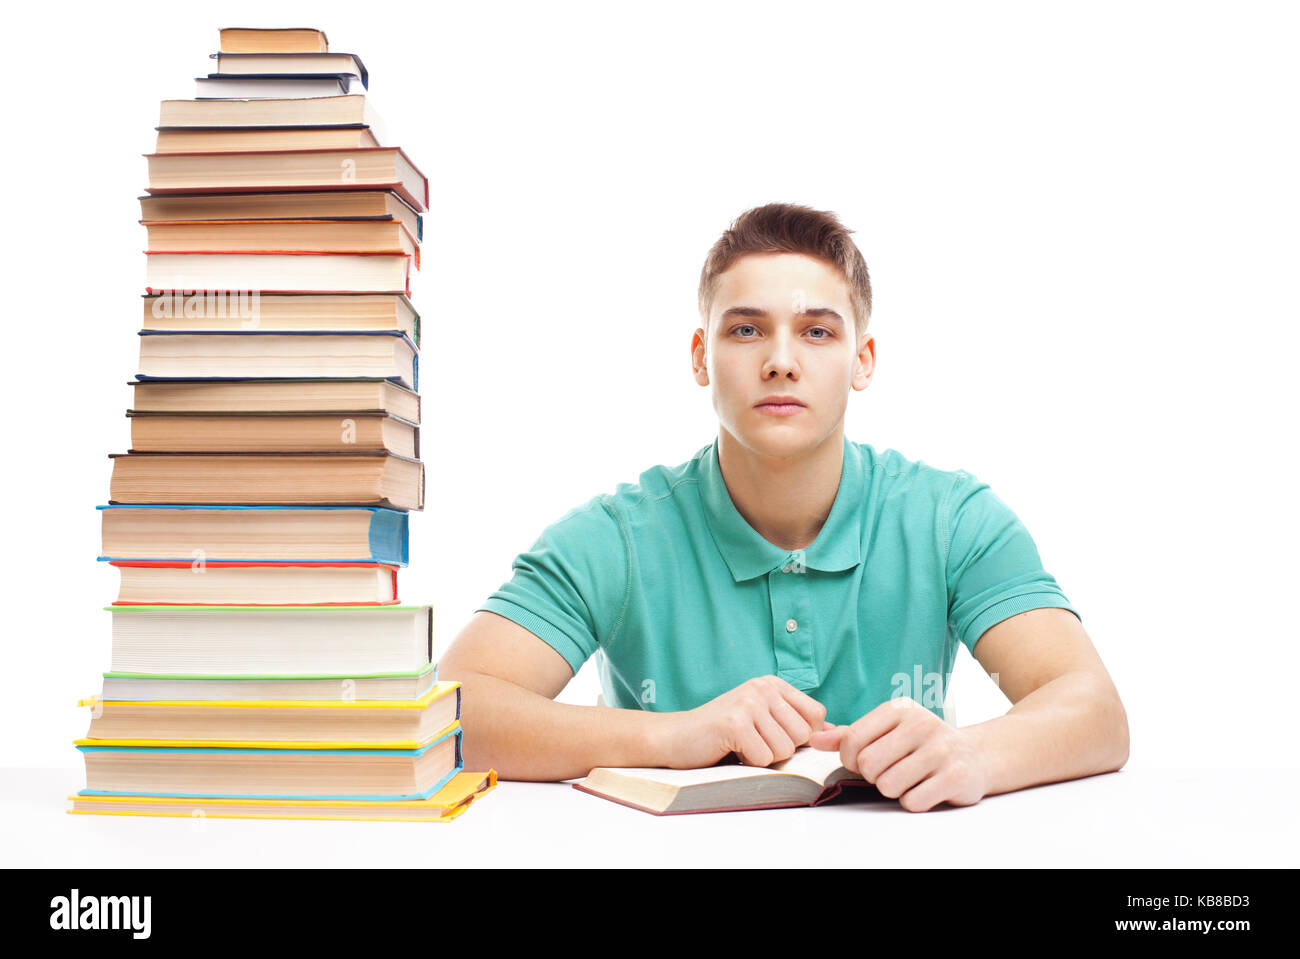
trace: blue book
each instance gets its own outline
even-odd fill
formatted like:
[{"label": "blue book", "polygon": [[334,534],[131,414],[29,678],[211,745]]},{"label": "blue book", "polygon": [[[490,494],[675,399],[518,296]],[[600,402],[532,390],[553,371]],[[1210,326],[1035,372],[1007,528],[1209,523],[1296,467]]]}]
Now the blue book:
[{"label": "blue book", "polygon": [[379,507],[188,505],[100,505],[102,520],[102,561],[138,561],[187,560],[194,562],[292,562],[296,561],[373,562],[405,567],[409,560],[409,520],[406,512]]}]

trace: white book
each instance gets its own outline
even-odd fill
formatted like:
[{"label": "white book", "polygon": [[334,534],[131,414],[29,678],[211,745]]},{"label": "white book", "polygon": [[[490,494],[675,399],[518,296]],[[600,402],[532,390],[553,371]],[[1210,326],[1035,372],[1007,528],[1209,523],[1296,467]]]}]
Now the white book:
[{"label": "white book", "polygon": [[431,607],[390,606],[253,607],[180,605],[176,606],[114,606],[111,672],[237,676],[371,675],[379,673],[421,670],[432,662]]},{"label": "white book", "polygon": [[417,350],[406,336],[386,331],[314,334],[249,331],[174,333],[148,330],[140,333],[139,370],[140,378],[216,378],[373,377],[396,378],[405,386],[414,390],[417,380]]},{"label": "white book", "polygon": [[301,253],[151,253],[147,254],[146,288],[149,293],[183,290],[350,293],[402,293],[409,296],[410,254],[372,254],[366,255]]},{"label": "white book", "polygon": [[220,52],[209,56],[217,62],[216,74],[223,75],[337,74],[342,73],[359,75],[363,84],[368,84],[368,74],[364,65],[355,54],[330,52],[308,53],[229,53]]},{"label": "white book", "polygon": [[430,665],[420,671],[366,677],[338,676],[313,678],[265,678],[251,677],[247,679],[175,676],[153,677],[125,674],[105,673],[103,681],[102,699],[123,701],[196,700],[242,701],[247,700],[337,700],[344,696],[359,700],[395,700],[416,699],[428,692],[437,680],[436,666]]},{"label": "white book", "polygon": [[287,98],[216,98],[160,101],[159,130],[187,128],[214,128],[301,127],[339,125],[368,125],[378,142],[387,140],[384,122],[363,92],[344,95],[335,93],[311,97]]},{"label": "white book", "polygon": [[357,74],[335,74],[318,76],[226,76],[218,75],[196,78],[196,99],[218,98],[251,99],[305,98],[366,93]]}]

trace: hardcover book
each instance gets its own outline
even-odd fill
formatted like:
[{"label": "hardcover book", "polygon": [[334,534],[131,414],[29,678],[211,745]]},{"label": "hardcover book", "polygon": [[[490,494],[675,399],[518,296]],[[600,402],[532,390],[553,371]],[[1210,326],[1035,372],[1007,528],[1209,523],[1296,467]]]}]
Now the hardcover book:
[{"label": "hardcover book", "polygon": [[396,220],[255,219],[212,221],[145,221],[150,252],[216,251],[231,252],[283,251],[329,253],[387,253],[412,256],[416,270],[420,267],[419,245],[403,224]]},{"label": "hardcover book", "polygon": [[160,675],[203,674],[256,677],[279,674],[289,676],[331,674],[354,675],[420,670],[432,663],[432,608],[427,606],[391,605],[330,606],[278,606],[123,605],[106,607],[112,614],[112,642],[111,671]]},{"label": "hardcover book", "polygon": [[102,698],[107,700],[161,701],[240,700],[338,700],[347,695],[359,700],[405,700],[421,698],[437,683],[437,665],[430,663],[420,669],[401,672],[347,675],[343,674],[253,676],[230,676],[195,674],[154,674],[123,672],[107,672],[103,673]]},{"label": "hardcover book", "polygon": [[262,412],[254,413],[225,413],[200,411],[169,413],[128,410],[127,415],[131,420],[131,452],[330,452],[355,450],[386,451],[409,458],[419,458],[419,432],[416,424],[381,410],[355,410],[336,413]]},{"label": "hardcover book", "polygon": [[410,295],[409,275],[412,258],[408,253],[245,251],[215,252],[203,251],[169,252],[146,251],[146,290],[151,293],[170,291],[256,291],[294,293],[398,293]]},{"label": "hardcover book", "polygon": [[154,153],[235,152],[266,150],[298,150],[368,148],[379,147],[382,137],[379,131],[369,126],[319,125],[292,127],[186,127],[158,127]]},{"label": "hardcover book", "polygon": [[267,219],[395,219],[401,221],[418,242],[423,239],[421,214],[393,191],[359,189],[354,191],[294,192],[171,193],[139,197],[142,222],[250,220]]},{"label": "hardcover book", "polygon": [[281,192],[370,189],[392,190],[420,214],[429,209],[428,179],[414,166],[399,147],[377,147],[366,149],[181,153],[147,154],[150,194],[180,193]]},{"label": "hardcover book", "polygon": [[373,563],[319,562],[300,563],[200,560],[140,561],[109,561],[121,574],[120,594],[114,605],[228,605],[249,606],[398,604],[396,567]]},{"label": "hardcover book", "polygon": [[138,332],[140,349],[140,379],[180,379],[311,378],[334,377],[346,379],[374,376],[390,379],[414,390],[418,389],[418,351],[410,338],[392,331],[362,331],[343,333],[319,331],[274,332],[257,330],[188,333],[144,330]]},{"label": "hardcover book", "polygon": [[406,743],[376,744],[357,749],[342,743],[270,743],[263,745],[201,741],[158,744],[154,741],[118,740],[76,740],[85,762],[87,786],[81,795],[144,794],[177,797],[410,800],[430,797],[462,769],[461,730],[458,721],[414,749]]},{"label": "hardcover book", "polygon": [[200,560],[211,561],[293,561],[371,562],[404,567],[409,561],[409,520],[406,512],[379,508],[359,507],[102,505],[96,508],[101,511],[101,561]]},{"label": "hardcover book", "polygon": [[245,745],[329,743],[347,748],[384,744],[414,749],[428,742],[460,718],[460,690],[458,682],[440,682],[416,700],[305,700],[123,701],[97,697],[80,703],[93,708],[93,716],[83,744],[94,745],[98,741],[129,740],[162,745],[175,741],[237,742]]},{"label": "hardcover book", "polygon": [[184,799],[134,794],[108,796],[79,794],[67,797],[73,802],[69,813],[116,815],[267,819],[299,819],[446,822],[463,814],[473,802],[493,789],[498,781],[495,770],[485,772],[459,772],[441,789],[424,800],[291,800],[277,799],[243,800],[204,797]]},{"label": "hardcover book", "polygon": [[383,140],[382,122],[364,93],[310,98],[165,100],[160,103],[159,128],[268,127],[284,127],[344,125],[364,125],[375,129],[376,136]]},{"label": "hardcover book", "polygon": [[801,747],[789,759],[766,767],[732,764],[693,769],[649,768],[595,768],[584,779],[572,784],[576,789],[657,815],[733,811],[820,805],[840,795],[844,787],[869,789],[868,796],[880,794],[859,775],[841,767],[838,752]]},{"label": "hardcover book", "polygon": [[420,423],[420,396],[406,386],[384,378],[371,376],[316,378],[290,377],[172,378],[131,382],[134,392],[133,408],[138,412],[338,412],[361,409],[384,411],[416,424]]},{"label": "hardcover book", "polygon": [[195,78],[196,99],[221,98],[247,99],[270,98],[274,99],[346,95],[365,92],[357,74],[286,74],[222,76],[218,74]]},{"label": "hardcover book", "polygon": [[323,51],[307,52],[274,52],[270,51],[230,52],[223,51],[208,55],[217,61],[217,75],[311,74],[332,73],[347,73],[360,75],[363,86],[368,87],[368,71],[358,56],[351,53],[335,53]]},{"label": "hardcover book", "polygon": [[401,510],[423,509],[424,474],[422,461],[390,453],[360,451],[323,453],[141,453],[111,454],[110,504],[217,505],[375,506]]},{"label": "hardcover book", "polygon": [[321,29],[300,27],[290,28],[263,28],[229,27],[219,29],[219,50],[224,53],[328,53],[328,41],[325,33]]}]

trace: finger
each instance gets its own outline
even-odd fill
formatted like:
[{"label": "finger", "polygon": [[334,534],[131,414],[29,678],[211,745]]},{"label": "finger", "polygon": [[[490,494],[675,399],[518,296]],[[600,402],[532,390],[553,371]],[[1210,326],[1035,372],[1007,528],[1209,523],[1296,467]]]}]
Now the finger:
[{"label": "finger", "polygon": [[808,741],[808,745],[815,749],[833,751],[839,750],[842,739],[846,731],[846,727],[836,727],[831,729],[825,729],[812,733]]},{"label": "finger", "polygon": [[941,766],[941,758],[932,750],[918,748],[891,765],[875,777],[875,785],[882,794],[890,798],[898,798],[930,777]]},{"label": "finger", "polygon": [[774,677],[778,684],[777,688],[781,696],[810,726],[814,731],[822,728],[826,713],[826,707],[819,702],[779,677]]},{"label": "finger", "polygon": [[773,760],[773,753],[762,736],[754,725],[750,724],[739,732],[734,750],[745,765],[768,766]]},{"label": "finger", "polygon": [[902,723],[908,714],[907,710],[897,706],[903,699],[894,699],[883,702],[848,727],[848,731],[840,743],[841,761],[845,768],[855,771],[859,771],[857,764],[858,755],[864,748]]},{"label": "finger", "polygon": [[772,753],[772,761],[782,761],[789,758],[795,752],[795,743],[778,722],[770,715],[761,714],[756,717],[755,722],[756,729],[763,738]]},{"label": "finger", "polygon": [[900,725],[860,750],[856,760],[858,770],[869,782],[877,783],[881,775],[896,763],[918,750],[928,737],[929,730],[911,725]]},{"label": "finger", "polygon": [[809,737],[814,731],[814,727],[809,723],[780,695],[774,695],[774,701],[768,705],[772,716],[780,725],[796,746],[806,743]]},{"label": "finger", "polygon": [[904,793],[899,798],[900,804],[907,810],[913,812],[922,812],[930,810],[948,800],[942,778],[936,775],[932,775]]}]

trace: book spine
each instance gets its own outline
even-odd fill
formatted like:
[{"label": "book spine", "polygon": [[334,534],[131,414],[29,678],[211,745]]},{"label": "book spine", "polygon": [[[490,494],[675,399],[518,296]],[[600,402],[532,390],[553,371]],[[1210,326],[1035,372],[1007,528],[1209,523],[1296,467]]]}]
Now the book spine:
[{"label": "book spine", "polygon": [[371,513],[369,544],[371,556],[376,562],[389,563],[404,567],[409,564],[409,523],[408,514],[394,510],[374,509]]}]

